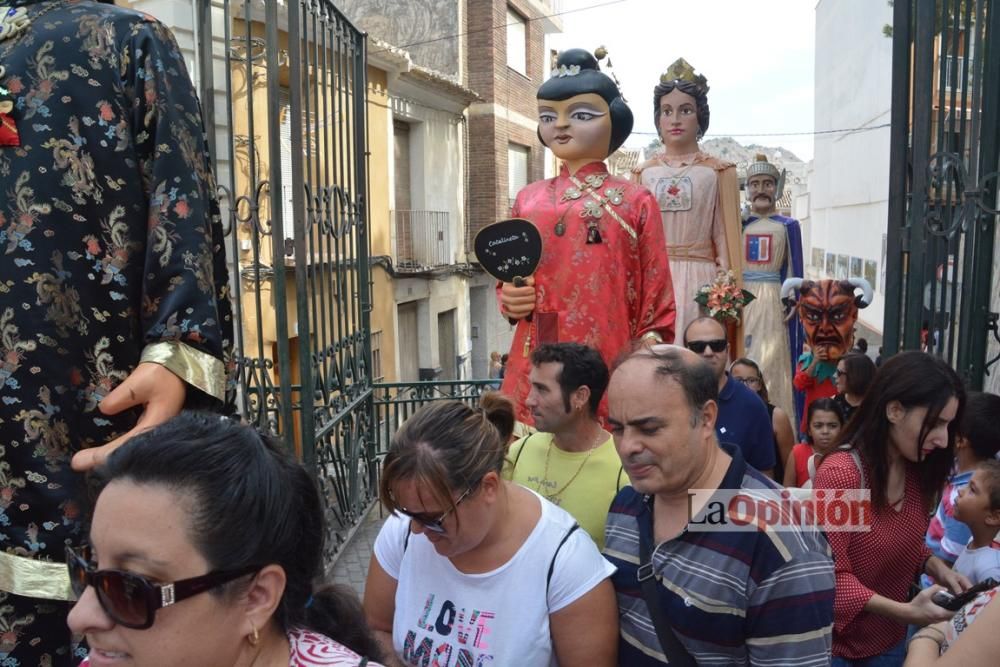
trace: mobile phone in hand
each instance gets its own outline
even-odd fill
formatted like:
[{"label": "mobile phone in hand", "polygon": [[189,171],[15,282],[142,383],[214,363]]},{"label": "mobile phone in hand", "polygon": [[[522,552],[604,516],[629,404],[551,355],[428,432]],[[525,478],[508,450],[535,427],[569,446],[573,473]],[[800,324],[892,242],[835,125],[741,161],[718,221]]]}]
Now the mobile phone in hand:
[{"label": "mobile phone in hand", "polygon": [[946,590],[939,591],[932,596],[932,601],[936,604],[950,611],[957,611],[975,598],[981,592],[992,589],[998,585],[997,581],[993,579],[987,579],[959,594],[955,595]]}]

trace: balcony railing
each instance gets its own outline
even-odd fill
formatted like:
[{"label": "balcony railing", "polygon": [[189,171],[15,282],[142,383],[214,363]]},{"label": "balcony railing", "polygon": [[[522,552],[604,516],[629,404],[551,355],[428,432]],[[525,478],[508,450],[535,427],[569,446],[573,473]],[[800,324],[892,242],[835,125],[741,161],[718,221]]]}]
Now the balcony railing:
[{"label": "balcony railing", "polygon": [[392,212],[396,231],[395,248],[395,260],[397,271],[419,271],[452,263],[450,217],[449,212],[417,210],[397,210]]}]

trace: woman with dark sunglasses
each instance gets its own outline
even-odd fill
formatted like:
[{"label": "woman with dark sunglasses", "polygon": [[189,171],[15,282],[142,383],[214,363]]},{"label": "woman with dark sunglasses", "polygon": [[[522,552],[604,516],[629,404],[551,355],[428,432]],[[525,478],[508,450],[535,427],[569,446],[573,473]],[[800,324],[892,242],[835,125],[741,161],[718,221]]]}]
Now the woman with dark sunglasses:
[{"label": "woman with dark sunglasses", "polygon": [[765,404],[771,421],[775,444],[775,456],[774,479],[780,481],[785,479],[785,464],[788,460],[795,443],[795,438],[791,418],[785,411],[771,402],[767,387],[760,367],[757,362],[749,358],[743,357],[738,359],[731,364],[729,373],[732,378],[741,383],[759,396]]},{"label": "woman with dark sunglasses", "polygon": [[360,604],[354,595],[335,587],[313,585],[323,574],[324,519],[318,489],[303,467],[281,447],[249,427],[215,416],[187,413],[137,437],[111,454],[98,475],[101,485],[91,522],[89,552],[67,551],[72,586],[79,598],[69,615],[70,630],[86,638],[90,652],[83,664],[95,667],[110,665],[210,667],[248,666],[287,667],[375,665],[382,652],[365,623]]},{"label": "woman with dark sunglasses", "polygon": [[812,485],[816,493],[870,491],[871,513],[852,530],[831,530],[826,533],[836,562],[835,618],[832,650],[834,667],[857,665],[901,665],[905,656],[904,639],[908,625],[922,626],[947,619],[952,614],[931,600],[942,587],[938,585],[925,589],[908,602],[909,589],[918,574],[925,573],[957,594],[969,586],[969,581],[929,552],[924,539],[934,501],[950,472],[957,425],[962,417],[966,396],[961,379],[943,360],[922,352],[910,351],[894,355],[878,370],[865,399],[834,442],[835,449],[821,460]]},{"label": "woman with dark sunglasses", "polygon": [[876,367],[873,361],[865,354],[858,352],[852,352],[838,359],[835,375],[835,382],[838,394],[833,399],[841,409],[846,423],[861,403],[876,373]]},{"label": "woman with dark sunglasses", "polygon": [[396,433],[385,459],[380,484],[381,502],[392,511],[376,541],[365,590],[364,609],[382,644],[395,655],[386,664],[427,664],[430,655],[443,665],[581,665],[611,667],[617,663],[618,611],[613,589],[608,578],[615,569],[601,556],[587,532],[579,528],[570,515],[531,490],[502,479],[507,440],[514,423],[513,405],[504,397],[488,393],[478,410],[456,401],[442,401],[422,407]]}]

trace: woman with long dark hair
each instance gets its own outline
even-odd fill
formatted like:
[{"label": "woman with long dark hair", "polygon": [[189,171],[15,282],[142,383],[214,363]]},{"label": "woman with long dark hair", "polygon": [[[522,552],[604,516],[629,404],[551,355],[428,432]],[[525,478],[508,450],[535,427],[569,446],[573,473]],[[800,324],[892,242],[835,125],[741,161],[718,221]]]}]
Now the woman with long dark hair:
[{"label": "woman with long dark hair", "polygon": [[186,413],[136,437],[111,454],[98,474],[102,486],[96,501],[87,551],[66,550],[71,582],[79,599],[68,616],[72,632],[85,636],[91,652],[84,666],[134,664],[143,667],[248,667],[374,666],[382,652],[366,625],[359,601],[353,592],[323,584],[325,525],[319,491],[308,473],[284,448],[251,428],[218,416]]},{"label": "woman with long dark hair", "polygon": [[845,420],[849,420],[864,398],[874,378],[877,369],[873,361],[866,355],[860,352],[852,352],[838,359],[835,375],[835,382],[837,390],[834,400],[840,408]]},{"label": "woman with long dark hair", "polygon": [[877,656],[879,665],[901,665],[905,654],[903,642],[907,625],[921,626],[948,618],[951,614],[930,599],[942,587],[934,585],[907,602],[908,592],[917,575],[925,572],[955,592],[968,587],[968,581],[930,553],[923,541],[934,499],[949,475],[957,425],[967,396],[959,377],[943,360],[921,352],[903,352],[891,358],[880,368],[864,400],[837,440],[845,449],[827,455],[819,466],[814,483],[815,490],[865,490],[871,493],[870,522],[853,530],[827,531],[835,558],[837,579],[833,647],[834,665],[870,665]]}]

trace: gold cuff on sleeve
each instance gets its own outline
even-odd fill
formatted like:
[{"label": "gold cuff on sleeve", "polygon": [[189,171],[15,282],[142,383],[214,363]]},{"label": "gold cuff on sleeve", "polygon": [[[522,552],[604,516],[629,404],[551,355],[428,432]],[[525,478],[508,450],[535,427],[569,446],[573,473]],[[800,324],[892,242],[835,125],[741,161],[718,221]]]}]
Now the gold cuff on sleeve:
[{"label": "gold cuff on sleeve", "polygon": [[225,401],[225,366],[221,360],[207,353],[198,350],[184,343],[177,341],[165,341],[147,345],[142,352],[140,363],[150,362],[162,365],[190,385],[221,401]]},{"label": "gold cuff on sleeve", "polygon": [[0,589],[18,596],[51,600],[71,601],[76,599],[73,593],[66,564],[38,560],[0,551]]}]

